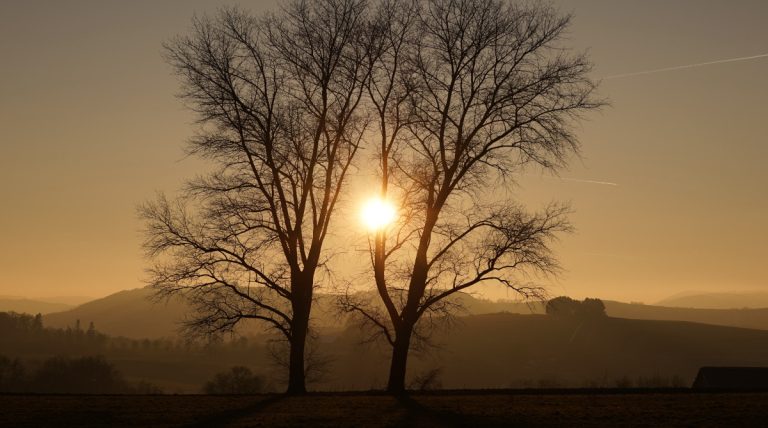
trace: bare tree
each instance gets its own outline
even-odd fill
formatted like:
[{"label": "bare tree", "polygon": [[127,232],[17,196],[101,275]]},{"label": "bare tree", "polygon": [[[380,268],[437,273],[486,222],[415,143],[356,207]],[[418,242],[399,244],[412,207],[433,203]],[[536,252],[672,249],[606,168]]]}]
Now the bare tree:
[{"label": "bare tree", "polygon": [[506,183],[526,167],[535,166],[554,171],[565,166],[568,156],[579,149],[571,124],[584,112],[602,105],[594,96],[595,84],[587,76],[591,66],[586,56],[572,53],[560,43],[571,19],[544,5],[493,0],[390,0],[382,3],[377,16],[381,35],[370,63],[372,71],[367,87],[378,120],[381,197],[398,201],[399,217],[395,225],[378,230],[370,239],[371,259],[379,303],[349,293],[343,302],[345,309],[360,316],[393,347],[387,390],[397,393],[404,391],[408,353],[412,343],[426,337],[430,323],[440,322],[452,309],[451,295],[481,283],[498,283],[528,297],[540,296],[544,290],[525,281],[526,275],[555,273],[559,266],[548,246],[558,233],[569,230],[566,206],[554,204],[537,213],[528,213],[522,206],[491,191],[491,182]]},{"label": "bare tree", "polygon": [[328,259],[322,250],[351,162],[358,150],[367,123],[360,107],[368,74],[368,38],[365,22],[366,4],[361,0],[295,0],[276,13],[259,18],[237,9],[224,9],[215,17],[194,18],[191,34],[177,38],[166,45],[167,57],[183,84],[181,98],[199,115],[200,133],[189,143],[189,152],[212,162],[213,172],[190,181],[179,199],[172,202],[163,196],[139,208],[146,225],[145,250],[156,261],[149,280],[159,296],[182,294],[194,304],[195,314],[186,327],[205,333],[231,332],[242,320],[259,320],[284,337],[289,344],[288,393],[305,392],[305,351],[313,293]]}]

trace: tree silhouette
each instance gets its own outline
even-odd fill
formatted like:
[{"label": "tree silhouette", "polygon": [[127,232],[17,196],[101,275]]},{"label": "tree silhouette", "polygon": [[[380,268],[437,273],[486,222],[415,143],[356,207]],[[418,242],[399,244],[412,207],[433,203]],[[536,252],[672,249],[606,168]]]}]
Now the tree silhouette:
[{"label": "tree silhouette", "polygon": [[606,309],[604,304],[601,299],[595,298],[586,298],[581,305],[581,313],[586,317],[594,318],[605,317],[606,315]]},{"label": "tree silhouette", "polygon": [[577,318],[581,319],[592,318],[600,318],[606,316],[606,311],[604,303],[600,299],[594,298],[586,298],[583,303],[566,296],[561,296],[549,300],[546,305],[545,310],[548,315],[563,318]]},{"label": "tree silhouette", "polygon": [[578,301],[566,296],[561,296],[548,300],[545,309],[546,314],[557,317],[575,317],[579,311],[581,303]]},{"label": "tree silhouette", "polygon": [[43,328],[42,315],[43,314],[39,313],[35,315],[34,320],[33,329],[37,331],[41,331]]},{"label": "tree silhouette", "polygon": [[187,328],[210,334],[232,331],[241,320],[260,320],[281,334],[289,344],[288,393],[305,392],[305,349],[314,289],[329,257],[322,250],[349,168],[361,142],[367,120],[359,109],[368,72],[365,3],[361,0],[295,1],[286,4],[278,13],[257,18],[237,9],[222,10],[215,18],[196,18],[190,35],[179,37],[166,45],[166,55],[183,83],[181,97],[198,115],[201,126],[188,151],[210,161],[216,168],[211,174],[190,181],[181,198],[173,202],[163,196],[139,209],[146,225],[145,249],[157,262],[150,272],[150,283],[161,297],[182,294],[192,302],[196,311]]},{"label": "tree silhouette", "polygon": [[536,213],[527,212],[522,206],[491,189],[491,183],[507,183],[529,165],[552,171],[565,166],[568,156],[579,148],[570,124],[584,112],[602,105],[594,96],[595,84],[587,76],[592,65],[584,55],[570,53],[561,42],[571,17],[558,15],[554,9],[545,5],[512,3],[496,0],[392,0],[381,3],[376,17],[381,35],[371,58],[372,73],[367,88],[377,115],[380,197],[397,201],[400,217],[395,225],[378,231],[369,239],[372,264],[379,304],[349,292],[342,303],[345,309],[358,315],[393,347],[387,390],[403,392],[409,348],[427,337],[430,326],[452,312],[452,294],[483,283],[497,283],[528,297],[541,297],[542,289],[526,283],[522,274],[550,274],[559,268],[548,246],[557,233],[569,230],[566,206],[553,204]]},{"label": "tree silhouette", "polygon": [[26,385],[26,372],[24,366],[18,358],[11,360],[11,359],[0,354],[0,392],[24,392]]}]

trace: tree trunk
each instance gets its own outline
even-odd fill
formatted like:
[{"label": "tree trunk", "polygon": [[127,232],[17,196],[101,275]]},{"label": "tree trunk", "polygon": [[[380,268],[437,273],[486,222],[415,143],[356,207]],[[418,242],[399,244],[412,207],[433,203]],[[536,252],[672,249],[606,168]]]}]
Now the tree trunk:
[{"label": "tree trunk", "polygon": [[388,384],[387,391],[394,394],[401,394],[405,393],[405,383],[408,355],[410,347],[410,340],[413,329],[413,325],[408,323],[403,323],[403,326],[397,331],[397,335],[394,342]]},{"label": "tree trunk", "polygon": [[302,394],[306,392],[304,359],[304,355],[306,334],[306,326],[302,335],[299,333],[297,323],[294,321],[293,335],[289,344],[290,348],[289,353],[289,368],[287,394]]},{"label": "tree trunk", "polygon": [[312,298],[312,283],[307,284],[296,284],[299,286],[293,287],[294,293],[292,304],[293,315],[291,327],[291,337],[289,343],[290,348],[289,352],[288,383],[287,394],[302,394],[306,392],[305,355],[306,340],[308,334],[310,314]]}]

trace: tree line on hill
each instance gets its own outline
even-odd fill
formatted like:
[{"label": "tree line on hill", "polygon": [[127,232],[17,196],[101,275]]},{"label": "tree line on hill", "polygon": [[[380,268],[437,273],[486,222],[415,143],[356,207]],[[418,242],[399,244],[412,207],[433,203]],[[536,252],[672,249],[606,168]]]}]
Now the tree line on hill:
[{"label": "tree line on hill", "polygon": [[175,339],[136,339],[110,336],[99,332],[93,322],[89,322],[89,329],[82,329],[80,320],[76,320],[74,325],[63,328],[44,327],[41,315],[20,314],[13,312],[0,312],[0,349],[11,350],[14,354],[34,356],[64,354],[79,355],[99,353],[112,354],[181,354],[199,351],[221,352],[221,347],[234,350],[247,350],[256,346],[256,342],[241,336],[225,343],[222,336],[207,337],[204,342],[195,338],[182,337]]},{"label": "tree line on hill", "polygon": [[0,312],[0,345],[6,345],[1,349],[23,350],[27,352],[65,353],[73,350],[91,352],[102,349],[107,343],[108,337],[96,331],[94,323],[90,322],[87,330],[82,330],[79,319],[74,326],[63,329],[56,329],[44,328],[41,314],[33,315],[10,312]]},{"label": "tree line on hill", "polygon": [[147,381],[130,382],[111,360],[148,361],[158,365],[168,362],[178,365],[179,374],[190,370],[185,365],[200,360],[209,362],[215,357],[224,360],[217,373],[206,380],[198,376],[198,392],[217,394],[257,393],[271,388],[271,379],[262,375],[254,374],[249,368],[237,365],[228,369],[223,365],[230,361],[243,361],[264,353],[263,345],[242,337],[225,342],[219,337],[203,343],[190,340],[139,340],[108,336],[97,331],[93,322],[83,331],[78,320],[73,327],[61,329],[43,327],[42,316],[0,311],[0,392],[116,394],[138,394],[161,393],[163,389]]},{"label": "tree line on hill", "polygon": [[0,355],[0,392],[75,393],[153,393],[160,392],[157,387],[145,382],[131,383],[126,381],[120,372],[101,355],[95,355],[103,352],[110,338],[96,331],[94,323],[90,322],[87,330],[83,330],[78,319],[74,327],[63,329],[44,328],[41,314],[34,315],[0,312],[0,349],[20,355],[55,355],[44,359],[11,357]]}]

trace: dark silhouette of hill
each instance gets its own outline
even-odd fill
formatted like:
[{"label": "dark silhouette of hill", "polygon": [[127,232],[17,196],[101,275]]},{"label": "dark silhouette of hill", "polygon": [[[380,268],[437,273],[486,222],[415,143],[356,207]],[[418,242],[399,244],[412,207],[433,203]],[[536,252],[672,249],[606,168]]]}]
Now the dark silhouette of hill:
[{"label": "dark silhouette of hill", "polygon": [[762,308],[768,308],[768,292],[733,292],[711,293],[695,293],[683,293],[671,296],[655,304],[658,306],[692,308],[719,309]]},{"label": "dark silhouette of hill", "polygon": [[[72,327],[78,319],[85,325],[92,321],[100,332],[114,336],[122,336],[139,339],[147,338],[152,339],[176,336],[181,323],[188,312],[188,306],[180,300],[156,303],[151,300],[152,290],[145,288],[124,291],[60,312],[47,314],[44,318],[44,324],[49,327],[60,328]],[[768,309],[704,309],[665,307],[609,301],[604,301],[608,315],[612,317],[651,320],[685,321],[727,326],[768,330]],[[467,294],[458,294],[455,299],[463,308],[457,315],[477,315],[503,312],[521,314],[544,314],[544,305],[540,302],[524,302],[507,300],[493,301],[483,299]],[[345,317],[339,317],[335,311],[335,297],[331,295],[319,295],[313,309],[313,318],[316,328],[327,330],[344,329]],[[261,333],[260,327],[251,325],[244,328],[241,332],[249,334]]]},{"label": "dark silhouette of hill", "polygon": [[[414,388],[597,387],[645,387],[690,386],[699,368],[703,366],[768,366],[768,331],[683,322],[638,320],[606,317],[592,318],[573,318],[531,314],[497,313],[456,317],[448,329],[435,332],[435,347],[414,355],[408,377]],[[102,355],[132,382],[142,381],[159,386],[168,392],[196,392],[215,374],[239,365],[247,366],[270,382],[270,390],[281,390],[281,376],[270,356],[265,336],[194,345],[181,341],[116,339],[69,328],[55,331],[41,329],[33,318],[27,315],[29,327],[0,344],[6,357],[40,361],[58,355],[77,357]],[[324,374],[310,386],[317,390],[340,390],[382,388],[387,380],[388,350],[379,344],[362,344],[367,338],[356,325],[341,330],[320,329],[316,343],[318,359],[328,361]]]},{"label": "dark silhouette of hill", "polygon": [[[450,388],[573,387],[690,386],[701,366],[768,366],[768,331],[756,330],[682,322],[637,320],[608,317],[588,320],[564,319],[543,315],[498,314],[465,316],[449,331],[436,336],[439,347],[415,359],[409,373],[411,378],[438,369],[439,386]],[[326,386],[332,389],[363,388],[382,385],[386,378],[386,356],[377,351],[376,347],[359,347],[361,337],[356,329],[349,329],[329,347],[335,350],[334,370],[339,373],[338,378]]]},{"label": "dark silhouette of hill", "polygon": [[74,306],[68,304],[44,301],[23,298],[7,297],[0,297],[0,312],[13,312],[35,314],[39,313],[44,314],[65,311],[72,308]]}]

